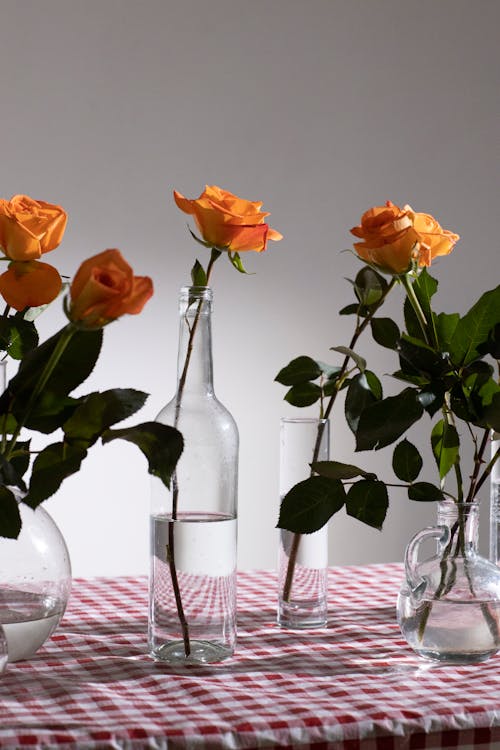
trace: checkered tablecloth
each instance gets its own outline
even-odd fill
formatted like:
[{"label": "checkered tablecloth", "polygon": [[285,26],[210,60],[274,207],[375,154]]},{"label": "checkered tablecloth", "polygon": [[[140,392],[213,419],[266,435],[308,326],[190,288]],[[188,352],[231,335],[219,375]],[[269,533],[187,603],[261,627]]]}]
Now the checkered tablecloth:
[{"label": "checkered tablecloth", "polygon": [[389,750],[393,748],[500,747],[500,654],[481,665],[453,668],[436,666],[420,660],[406,647],[395,620],[395,600],[403,573],[399,563],[330,569],[330,613],[328,629],[297,632],[276,627],[276,575],[271,571],[242,573],[238,575],[239,636],[236,657],[217,665],[202,667],[170,667],[153,662],[147,655],[147,582],[145,578],[75,580],[69,607],[59,629],[31,661],[11,664],[0,678],[0,748],[115,749],[166,749],[313,748],[317,750]]}]

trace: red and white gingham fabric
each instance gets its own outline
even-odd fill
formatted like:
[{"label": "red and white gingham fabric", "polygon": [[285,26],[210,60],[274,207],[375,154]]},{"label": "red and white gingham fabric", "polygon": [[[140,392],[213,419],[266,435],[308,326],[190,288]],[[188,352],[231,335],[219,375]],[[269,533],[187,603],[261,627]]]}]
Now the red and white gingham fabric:
[{"label": "red and white gingham fabric", "polygon": [[136,750],[140,748],[204,750],[277,747],[322,750],[391,750],[395,748],[500,748],[500,654],[481,665],[454,668],[431,665],[418,659],[402,640],[395,618],[395,601],[402,575],[400,564],[336,568],[330,570],[330,621],[327,629],[298,632],[279,629],[275,624],[276,575],[269,571],[238,574],[239,639],[235,657],[216,666],[171,668],[154,662],[147,656],[147,582],[145,578],[75,580],[69,608],[58,630],[32,660],[10,665],[0,679],[0,748],[115,749]]}]

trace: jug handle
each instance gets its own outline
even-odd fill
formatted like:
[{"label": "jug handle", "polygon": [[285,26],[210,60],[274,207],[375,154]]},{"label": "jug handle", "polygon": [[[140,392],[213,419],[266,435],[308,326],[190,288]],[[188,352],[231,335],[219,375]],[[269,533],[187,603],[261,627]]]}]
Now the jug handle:
[{"label": "jug handle", "polygon": [[450,535],[450,529],[446,526],[438,526],[434,527],[428,527],[421,530],[414,535],[407,546],[405,554],[405,571],[407,582],[413,597],[419,598],[423,595],[428,583],[427,579],[418,573],[418,556],[419,548],[422,542],[434,538],[444,545],[448,543]]}]

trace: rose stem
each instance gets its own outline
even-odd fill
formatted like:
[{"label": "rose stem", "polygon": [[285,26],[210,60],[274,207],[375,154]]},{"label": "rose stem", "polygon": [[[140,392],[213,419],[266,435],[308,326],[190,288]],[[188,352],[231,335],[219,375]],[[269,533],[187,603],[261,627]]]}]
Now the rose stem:
[{"label": "rose stem", "polygon": [[[324,429],[347,371],[350,359],[350,355],[346,355],[338,375],[336,382],[336,387],[330,398],[323,416],[323,421],[318,426],[318,431],[313,453],[312,463],[317,461]],[[282,596],[284,601],[288,602],[290,599],[292,583],[300,541],[302,534],[295,532],[293,537],[288,560],[287,569]],[[349,349],[353,350],[359,338],[373,317],[385,300],[385,299],[397,282],[397,278],[393,277],[390,283],[386,288],[376,306],[366,315],[361,324],[357,323],[355,331],[349,345]],[[311,468],[311,475],[315,472]]]},{"label": "rose stem", "polygon": [[[185,656],[189,658],[191,651],[188,621],[185,616],[175,563],[174,544],[174,522],[178,516],[178,502],[179,488],[175,471],[172,478],[172,519],[168,527],[168,552],[167,556],[177,610],[182,632]],[[193,325],[190,331],[185,361],[179,382],[177,392],[174,422],[174,427],[178,426],[182,397],[186,381],[189,364],[191,359],[194,337],[201,312],[202,305],[200,300]],[[207,267],[206,280],[208,284],[213,265],[219,256],[213,249],[209,263]]]}]

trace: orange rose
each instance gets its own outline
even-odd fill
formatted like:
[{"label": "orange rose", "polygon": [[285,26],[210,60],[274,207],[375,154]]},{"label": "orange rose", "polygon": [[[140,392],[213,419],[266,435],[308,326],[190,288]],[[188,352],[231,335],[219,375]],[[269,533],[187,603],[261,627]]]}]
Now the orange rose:
[{"label": "orange rose", "polygon": [[363,214],[360,225],[351,229],[351,233],[364,241],[354,244],[354,248],[362,260],[386,273],[401,275],[410,270],[414,262],[420,267],[430,266],[433,259],[437,256],[450,253],[459,236],[441,228],[438,222],[431,215],[416,213],[407,205],[402,209],[388,200],[384,207],[373,207]]},{"label": "orange rose", "polygon": [[70,302],[68,313],[70,320],[80,324],[86,328],[100,328],[124,314],[137,314],[142,310],[146,302],[153,294],[153,284],[149,277],[135,277],[131,268],[117,249],[109,249],[84,261],[76,273],[70,288]]},{"label": "orange rose", "polygon": [[34,260],[40,258],[42,254],[53,250],[60,244],[66,227],[67,215],[61,207],[41,201],[37,201],[25,195],[15,195],[9,202],[0,198],[0,246],[6,256],[15,261]]},{"label": "orange rose", "polygon": [[53,266],[39,261],[14,261],[10,263],[7,271],[0,275],[0,293],[4,298],[7,304],[19,311],[23,310],[27,307],[37,307],[49,303],[55,299],[62,289],[62,281],[58,272]]},{"label": "orange rose", "polygon": [[197,226],[205,243],[220,250],[225,250],[231,252],[254,251],[261,252],[266,250],[268,240],[278,241],[282,239],[282,235],[268,226],[263,220],[270,214],[261,211],[262,202],[255,202],[242,199],[216,186],[206,186],[204,191],[198,199],[192,200],[186,198],[174,190],[174,198],[178,207],[187,214],[193,215]]}]

